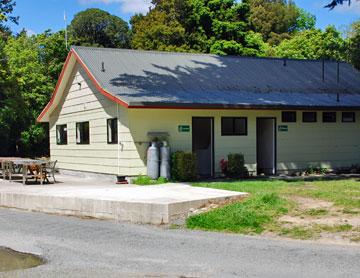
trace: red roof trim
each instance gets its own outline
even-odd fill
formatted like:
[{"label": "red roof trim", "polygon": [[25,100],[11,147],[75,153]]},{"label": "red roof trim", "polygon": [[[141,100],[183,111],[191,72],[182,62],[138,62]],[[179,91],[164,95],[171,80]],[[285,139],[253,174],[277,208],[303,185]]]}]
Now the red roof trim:
[{"label": "red roof trim", "polygon": [[64,76],[65,71],[68,66],[70,60],[73,55],[78,63],[80,64],[85,71],[87,75],[88,75],[92,82],[99,92],[109,99],[127,108],[130,106],[126,103],[127,102],[122,101],[105,90],[104,90],[94,77],[78,55],[74,50],[70,50],[63,67],[55,88],[51,98],[49,102],[39,116],[38,115],[37,121],[40,122],[43,117],[53,104],[54,102],[55,96],[57,95],[59,87],[61,83]]},{"label": "red roof trim", "polygon": [[125,107],[126,108],[130,107],[129,106],[127,103],[121,100],[108,92],[102,88],[100,84],[97,81],[85,64],[74,50],[73,52],[78,62],[83,68],[99,92],[103,94],[104,96],[117,103]]}]

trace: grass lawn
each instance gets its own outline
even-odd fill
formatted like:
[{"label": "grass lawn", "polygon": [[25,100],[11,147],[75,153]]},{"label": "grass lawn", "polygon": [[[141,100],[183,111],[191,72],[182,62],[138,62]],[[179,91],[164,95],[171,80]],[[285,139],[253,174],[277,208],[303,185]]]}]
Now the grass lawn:
[{"label": "grass lawn", "polygon": [[328,236],[329,237],[336,235],[354,242],[359,241],[360,233],[360,181],[355,179],[320,181],[294,181],[268,180],[258,180],[200,183],[194,183],[193,186],[230,190],[250,193],[249,197],[244,201],[230,204],[205,213],[192,216],[188,218],[186,224],[187,228],[250,234],[260,234],[264,233],[300,239],[315,239]]}]

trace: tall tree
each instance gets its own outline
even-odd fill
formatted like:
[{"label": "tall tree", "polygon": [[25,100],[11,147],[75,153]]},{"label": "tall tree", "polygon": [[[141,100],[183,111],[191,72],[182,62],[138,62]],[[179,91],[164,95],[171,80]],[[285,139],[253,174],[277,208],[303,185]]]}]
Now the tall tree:
[{"label": "tall tree", "polygon": [[342,38],[341,33],[334,28],[336,27],[328,26],[324,32],[318,29],[314,30],[308,30],[297,34],[292,38],[288,40],[284,40],[280,45],[275,48],[275,56],[281,57],[303,59],[322,59],[345,60],[347,59],[346,51],[347,45],[346,40]]},{"label": "tall tree", "polygon": [[329,8],[330,10],[334,9],[337,5],[343,5],[344,3],[348,3],[348,5],[351,5],[351,0],[332,0],[329,4],[325,6],[325,8]]},{"label": "tall tree", "polygon": [[129,46],[129,28],[127,23],[119,17],[109,14],[109,13],[99,9],[88,9],[75,15],[69,27],[69,34],[75,45],[81,45],[116,48],[125,48]]},{"label": "tall tree", "polygon": [[[7,77],[12,83],[11,89],[8,93],[5,102],[7,111],[0,116],[3,120],[9,121],[9,128],[17,133],[12,135],[9,145],[20,144],[20,154],[27,155],[41,155],[48,150],[48,134],[47,127],[41,124],[36,123],[36,118],[49,100],[67,53],[65,46],[64,36],[63,32],[53,33],[47,31],[42,34],[28,37],[25,31],[16,36],[9,38],[4,49],[4,55],[6,58],[8,70]],[[10,121],[8,115],[12,115],[15,121]]]},{"label": "tall tree", "polygon": [[247,0],[238,3],[234,0],[154,0],[152,9],[145,15],[137,15],[132,18],[131,22],[133,29],[132,46],[137,49],[178,50],[222,54],[245,55],[263,55],[266,47],[260,36],[254,33],[249,33],[248,17],[249,7]]},{"label": "tall tree", "polygon": [[352,63],[356,68],[360,70],[360,21],[359,21],[352,23],[351,28],[348,36],[349,38],[349,53],[350,59]]},{"label": "tall tree", "polygon": [[6,22],[11,22],[17,24],[18,24],[19,17],[18,16],[14,16],[12,15],[15,5],[16,7],[16,2],[13,0],[0,0],[0,39],[7,39],[11,34],[10,27],[6,26]]},{"label": "tall tree", "polygon": [[267,41],[272,45],[280,43],[284,39],[289,39],[293,33],[306,30],[313,29],[316,23],[316,17],[296,6],[293,1],[279,0],[250,0],[250,22],[254,31],[261,33],[265,41]]}]

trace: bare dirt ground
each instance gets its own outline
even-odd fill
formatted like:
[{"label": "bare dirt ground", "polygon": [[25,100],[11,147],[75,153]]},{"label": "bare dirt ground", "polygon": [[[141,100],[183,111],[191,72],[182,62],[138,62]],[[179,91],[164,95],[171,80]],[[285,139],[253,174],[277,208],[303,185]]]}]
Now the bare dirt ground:
[{"label": "bare dirt ground", "polygon": [[[295,202],[297,206],[296,209],[287,215],[282,216],[279,220],[282,227],[295,232],[291,237],[295,238],[315,240],[319,242],[337,244],[360,244],[360,210],[354,210],[348,211],[341,207],[333,205],[334,203],[322,200],[295,196],[290,199],[291,201]],[[271,233],[268,233],[267,236],[275,236]],[[288,235],[284,234],[285,238]]]}]

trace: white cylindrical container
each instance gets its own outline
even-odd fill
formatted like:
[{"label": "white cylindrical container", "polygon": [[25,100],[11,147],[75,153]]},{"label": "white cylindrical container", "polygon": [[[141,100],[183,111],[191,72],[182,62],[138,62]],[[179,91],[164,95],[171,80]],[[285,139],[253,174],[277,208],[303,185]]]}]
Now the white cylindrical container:
[{"label": "white cylindrical container", "polygon": [[161,163],[160,164],[160,176],[165,178],[169,180],[171,176],[170,173],[170,147],[168,146],[166,140],[165,142],[164,140],[163,145],[160,150]]},{"label": "white cylindrical container", "polygon": [[158,179],[159,177],[159,150],[157,146],[156,147],[156,142],[151,142],[151,146],[148,148],[147,155],[147,174],[150,178],[154,179]]}]

